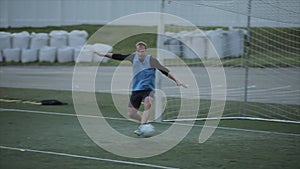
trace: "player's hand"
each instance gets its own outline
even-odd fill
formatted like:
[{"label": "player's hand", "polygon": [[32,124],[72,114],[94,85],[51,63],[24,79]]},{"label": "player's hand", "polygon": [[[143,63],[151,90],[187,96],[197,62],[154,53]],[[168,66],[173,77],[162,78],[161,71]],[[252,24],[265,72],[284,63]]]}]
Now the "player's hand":
[{"label": "player's hand", "polygon": [[177,86],[182,86],[183,88],[187,88],[187,85],[179,81],[176,81]]},{"label": "player's hand", "polygon": [[104,56],[102,57],[106,56],[106,53],[98,52],[95,51],[93,52],[99,56]]}]

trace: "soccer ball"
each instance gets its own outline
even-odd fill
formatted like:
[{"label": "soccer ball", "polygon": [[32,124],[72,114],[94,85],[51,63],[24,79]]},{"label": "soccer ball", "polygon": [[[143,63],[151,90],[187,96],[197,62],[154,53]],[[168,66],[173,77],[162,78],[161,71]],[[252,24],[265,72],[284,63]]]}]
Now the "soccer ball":
[{"label": "soccer ball", "polygon": [[146,125],[142,125],[140,129],[141,133],[142,133],[141,136],[146,137],[150,137],[154,135],[155,131],[155,129],[153,125],[149,124],[144,124]]}]

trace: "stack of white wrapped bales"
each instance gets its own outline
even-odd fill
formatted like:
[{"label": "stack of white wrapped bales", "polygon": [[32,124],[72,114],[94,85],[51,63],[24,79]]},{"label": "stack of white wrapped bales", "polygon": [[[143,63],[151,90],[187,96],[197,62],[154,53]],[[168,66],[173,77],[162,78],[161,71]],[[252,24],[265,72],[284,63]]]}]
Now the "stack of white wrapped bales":
[{"label": "stack of white wrapped bales", "polygon": [[18,33],[0,32],[0,62],[20,62],[24,63],[40,61],[38,62],[51,62],[49,63],[58,62],[62,63],[67,62],[92,62],[107,61],[107,58],[103,58],[95,55],[94,53],[95,51],[108,52],[112,52],[112,46],[105,44],[100,43],[96,43],[92,45],[85,45],[89,34],[84,30],[74,30],[69,32],[62,30],[55,30],[48,33],[30,33],[25,31]]},{"label": "stack of white wrapped bales", "polygon": [[197,30],[193,31],[182,31],[177,33],[167,32],[164,41],[164,48],[169,51],[180,57],[190,59],[198,58],[203,59],[215,58],[234,57],[239,57],[243,55],[244,49],[244,31],[239,29],[234,29],[230,28],[229,30],[215,29],[217,30],[201,31]]}]

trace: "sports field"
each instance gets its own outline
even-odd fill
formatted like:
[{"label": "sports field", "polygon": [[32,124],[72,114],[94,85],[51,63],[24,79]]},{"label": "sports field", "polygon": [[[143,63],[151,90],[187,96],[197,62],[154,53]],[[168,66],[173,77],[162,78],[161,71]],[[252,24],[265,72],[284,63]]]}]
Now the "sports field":
[{"label": "sports field", "polygon": [[[300,165],[300,125],[283,123],[239,120],[226,120],[222,121],[214,134],[203,144],[198,143],[199,134],[202,128],[203,122],[197,122],[187,136],[176,147],[165,153],[149,158],[126,158],[115,155],[102,149],[91,140],[83,130],[76,116],[73,105],[72,98],[72,93],[68,91],[25,89],[0,88],[0,95],[2,100],[0,103],[0,152],[1,156],[0,163],[0,168],[44,168],[55,169],[76,168],[80,169],[103,168],[140,168],[189,168],[193,169],[200,168],[226,168],[230,169],[239,168],[247,169],[260,168],[268,168],[273,169],[280,168],[298,168]],[[106,119],[112,127],[124,134],[132,137],[136,137],[133,132],[137,124],[122,117],[111,104],[111,95],[107,93],[97,93],[98,103]],[[56,99],[68,103],[67,105],[51,106],[45,106],[31,103],[39,100]],[[167,123],[154,123],[157,132],[163,132],[171,125]],[[120,144],[127,145],[120,140]],[[137,147],[137,149],[142,149],[142,147]]]}]

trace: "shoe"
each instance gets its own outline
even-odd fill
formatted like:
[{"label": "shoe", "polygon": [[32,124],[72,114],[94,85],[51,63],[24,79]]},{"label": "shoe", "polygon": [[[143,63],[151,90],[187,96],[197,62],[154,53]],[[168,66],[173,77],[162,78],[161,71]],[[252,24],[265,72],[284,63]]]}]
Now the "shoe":
[{"label": "shoe", "polygon": [[142,135],[141,126],[142,125],[140,125],[137,130],[134,131],[134,134],[138,135],[136,136],[141,136]]}]

